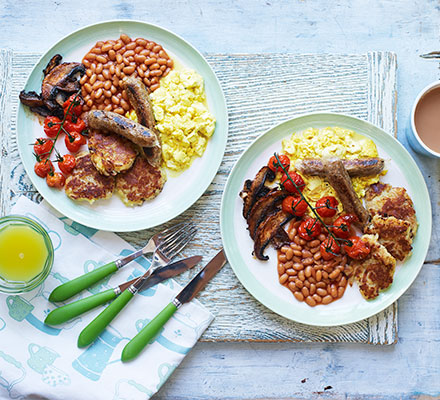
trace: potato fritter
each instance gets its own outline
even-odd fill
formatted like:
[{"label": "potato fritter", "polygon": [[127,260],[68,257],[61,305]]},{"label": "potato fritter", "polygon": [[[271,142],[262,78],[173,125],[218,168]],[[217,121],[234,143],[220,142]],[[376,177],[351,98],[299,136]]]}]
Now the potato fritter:
[{"label": "potato fritter", "polygon": [[66,178],[65,189],[66,194],[73,200],[85,200],[91,203],[99,199],[105,199],[111,197],[115,186],[115,181],[114,177],[108,177],[103,175],[98,172],[93,164],[89,153],[81,153],[76,158],[76,165],[70,176]]},{"label": "potato fritter", "polygon": [[378,235],[363,235],[362,240],[366,242],[370,247],[371,251],[367,258],[360,260],[352,260],[345,271],[351,280],[355,279],[359,286],[359,289],[363,297],[368,300],[374,299],[378,296],[380,291],[387,289],[392,283],[395,270],[396,262],[395,258],[389,253],[385,247],[378,242]]},{"label": "potato fritter", "polygon": [[134,145],[128,140],[119,135],[98,130],[90,129],[90,134],[88,142],[88,145],[92,161],[97,170],[102,174],[107,176],[114,175],[127,170],[130,169],[134,162],[138,153]]},{"label": "potato fritter", "polygon": [[155,198],[161,191],[166,181],[166,177],[165,172],[158,168],[151,166],[145,158],[141,157],[137,157],[133,167],[127,171],[117,175],[116,180],[116,190],[124,203],[129,206],[142,205],[145,200],[149,200]]},{"label": "potato fritter", "polygon": [[378,184],[371,185],[366,194],[366,205],[368,210],[372,216],[378,214],[384,217],[392,216],[398,219],[407,221],[410,225],[411,235],[413,238],[416,233],[418,225],[412,200],[411,199],[404,188],[398,187],[393,187],[388,184],[376,183]]},{"label": "potato fritter", "polygon": [[411,253],[412,247],[412,241],[411,226],[409,222],[401,219],[398,219],[393,216],[384,217],[380,215],[376,214],[373,218],[370,225],[365,229],[365,233],[372,234],[378,234],[380,243],[385,246],[389,253],[398,260],[402,261]]}]

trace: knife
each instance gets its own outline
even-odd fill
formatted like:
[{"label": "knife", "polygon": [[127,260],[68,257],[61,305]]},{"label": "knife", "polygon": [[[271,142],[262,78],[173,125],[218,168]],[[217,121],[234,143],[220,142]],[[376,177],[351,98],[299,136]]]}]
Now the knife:
[{"label": "knife", "polygon": [[78,338],[77,344],[80,348],[85,347],[93,343],[118,314],[128,303],[143,287],[147,283],[149,278],[152,273],[151,267],[144,275],[140,277],[124,291],[109,305],[86,326],[81,332]]},{"label": "knife", "polygon": [[[116,298],[132,284],[140,278],[135,278],[120,285],[115,288],[87,297],[55,309],[48,314],[44,322],[48,325],[59,325],[80,315],[98,306],[106,303]],[[154,270],[141,290],[145,290],[163,281],[179,274],[193,267],[201,261],[202,256],[193,256],[175,262]]]},{"label": "knife", "polygon": [[124,347],[121,358],[123,362],[129,361],[137,357],[144,348],[159,332],[163,326],[181,306],[194,298],[227,262],[223,248],[180,292],[156,317],[152,320]]}]

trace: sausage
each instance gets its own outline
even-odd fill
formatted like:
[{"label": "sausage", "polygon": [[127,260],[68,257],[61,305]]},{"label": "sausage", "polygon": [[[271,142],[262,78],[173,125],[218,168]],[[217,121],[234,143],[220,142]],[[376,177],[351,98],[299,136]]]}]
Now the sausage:
[{"label": "sausage", "polygon": [[162,159],[162,153],[160,135],[155,126],[156,124],[148,91],[146,87],[140,79],[132,77],[126,77],[122,82],[127,94],[129,102],[134,109],[136,113],[139,123],[144,126],[153,131],[158,139],[158,145],[147,148],[143,147],[141,148],[144,155],[151,165],[156,167],[160,166]]},{"label": "sausage", "polygon": [[324,160],[323,164],[326,171],[326,178],[329,183],[336,191],[346,213],[353,214],[357,216],[359,220],[357,223],[362,228],[370,221],[370,215],[368,212],[363,206],[360,200],[355,192],[351,182],[351,180],[341,160]]},{"label": "sausage", "polygon": [[[379,174],[384,168],[384,160],[377,157],[370,158],[366,158],[346,160],[341,160],[350,177],[361,176],[370,176]],[[295,164],[296,169],[300,172],[306,175],[314,175],[325,176],[326,173],[323,160],[319,159],[305,159],[303,160],[298,160]]]},{"label": "sausage", "polygon": [[158,140],[156,134],[151,130],[137,123],[114,112],[97,110],[88,111],[86,118],[88,126],[93,129],[104,130],[110,131],[118,134],[126,138],[141,147],[153,147],[158,145]]}]

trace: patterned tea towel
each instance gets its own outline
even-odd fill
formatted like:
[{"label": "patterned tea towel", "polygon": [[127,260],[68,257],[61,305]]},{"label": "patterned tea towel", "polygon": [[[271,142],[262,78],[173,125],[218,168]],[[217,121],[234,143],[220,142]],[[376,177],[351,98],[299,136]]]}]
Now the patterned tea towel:
[{"label": "patterned tea towel", "polygon": [[[55,251],[54,264],[50,275],[43,284],[30,292],[19,294],[0,294],[0,398],[23,399],[32,398],[82,400],[148,399],[157,391],[194,345],[213,319],[213,315],[195,299],[179,309],[151,344],[134,361],[124,364],[119,360],[124,345],[167,304],[180,289],[176,283],[170,280],[139,293],[92,345],[85,349],[79,349],[76,344],[79,333],[103,308],[102,306],[60,326],[50,327],[43,323],[47,314],[57,306],[47,300],[50,293],[58,285],[132,251],[132,247],[114,233],[97,231],[77,224],[61,216],[46,205],[39,205],[22,196],[13,208],[11,214],[19,214],[36,220],[47,230],[52,240]],[[144,273],[151,263],[142,257],[78,296],[77,299],[108,289]]]}]

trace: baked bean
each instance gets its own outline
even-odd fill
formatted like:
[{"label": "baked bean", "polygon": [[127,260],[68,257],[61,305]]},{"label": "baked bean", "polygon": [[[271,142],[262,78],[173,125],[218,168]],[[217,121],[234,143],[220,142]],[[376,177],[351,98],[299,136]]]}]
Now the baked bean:
[{"label": "baked bean", "polygon": [[109,80],[111,76],[109,70],[105,69],[102,72],[103,77],[110,82],[111,85],[111,81],[109,81]]},{"label": "baked bean", "polygon": [[99,99],[102,96],[103,92],[102,88],[99,88],[94,94],[95,99]]},{"label": "baked bean", "polygon": [[335,269],[334,271],[329,274],[329,278],[332,279],[334,279],[339,276],[340,272],[340,270],[339,269]]},{"label": "baked bean", "polygon": [[[277,268],[279,276],[280,275],[281,275],[285,273],[285,269],[284,265],[279,263]],[[118,101],[119,103],[119,100]]]},{"label": "baked bean", "polygon": [[[118,105],[119,105],[120,101],[118,97],[113,95],[111,99],[112,99],[113,104]],[[111,87],[114,88],[114,86]]]},{"label": "baked bean", "polygon": [[130,106],[128,102],[126,100],[122,99],[121,98],[120,104],[125,111],[126,111],[130,110]]},{"label": "baked bean", "polygon": [[316,291],[318,295],[319,295],[323,297],[327,295],[327,290],[323,288],[319,287],[318,287]]},{"label": "baked bean", "polygon": [[315,252],[317,253],[313,254],[313,258],[316,262],[317,261],[321,258],[321,256],[320,252]]},{"label": "baked bean", "polygon": [[300,244],[300,240],[302,239],[298,236],[295,236],[294,241],[294,243],[298,245],[299,246]]},{"label": "baked bean", "polygon": [[123,99],[127,101],[128,101],[128,97],[126,91],[124,90],[122,90],[121,94]]},{"label": "baked bean", "polygon": [[129,50],[134,50],[136,47],[137,46],[136,42],[133,42],[126,44],[126,48]]},{"label": "baked bean", "polygon": [[326,271],[322,271],[322,278],[326,280],[328,279],[328,273]]},{"label": "baked bean", "polygon": [[326,239],[326,235],[322,233],[318,236],[319,241],[322,242]]},{"label": "baked bean", "polygon": [[301,290],[301,291],[304,296],[305,297],[309,296],[310,293],[308,288],[305,285]]},{"label": "baked bean", "polygon": [[293,259],[294,262],[298,263],[302,263],[302,258],[297,256],[294,256]]},{"label": "baked bean", "polygon": [[330,292],[329,290],[330,295],[334,298],[337,298],[338,296],[338,291],[336,285],[332,284],[330,287]]},{"label": "baked bean", "polygon": [[302,257],[302,252],[299,250],[293,250],[293,254],[298,257]]},{"label": "baked bean", "polygon": [[159,45],[155,45],[152,50],[154,53],[159,53],[162,49],[163,48]]},{"label": "baked bean", "polygon": [[294,243],[291,243],[290,246],[293,250],[297,250],[301,251],[302,247]]},{"label": "baked bean", "polygon": [[309,242],[309,246],[312,248],[320,245],[321,241],[318,239],[314,239],[316,240],[313,240]]},{"label": "baked bean", "polygon": [[164,50],[162,48],[159,52],[159,56],[162,58],[168,59],[168,57]]},{"label": "baked bean", "polygon": [[327,271],[325,272],[330,273],[332,270],[333,272],[333,267],[330,265],[324,265],[323,267],[324,271]]},{"label": "baked bean", "polygon": [[303,260],[303,264],[306,266],[310,265],[314,263],[313,258],[309,258],[311,257],[307,258]]},{"label": "baked bean", "polygon": [[311,253],[316,254],[317,252],[320,256],[320,245],[319,245],[315,247],[310,249]]},{"label": "baked bean", "polygon": [[341,280],[338,282],[339,286],[345,287],[347,284],[347,280],[345,276],[343,275],[341,275]]},{"label": "baked bean", "polygon": [[310,281],[306,279],[304,282],[304,285],[309,289],[310,289],[310,285],[311,285]]},{"label": "baked bean", "polygon": [[317,287],[316,289],[316,285],[315,283],[311,283],[309,289],[311,295],[315,294]]},{"label": "baked bean", "polygon": [[155,43],[151,41],[149,42],[148,43],[146,47],[148,50],[152,50],[155,45]]},{"label": "baked bean", "polygon": [[85,57],[88,61],[93,62],[96,58],[96,54],[95,54],[91,52],[89,52]]},{"label": "baked bean", "polygon": [[162,75],[162,71],[160,70],[150,70],[150,76],[157,77],[161,75]]},{"label": "baked bean", "polygon": [[322,278],[322,272],[321,270],[317,270],[315,274],[315,278],[317,282],[320,282]]},{"label": "baked bean", "polygon": [[123,60],[123,58],[121,54],[116,54],[116,60],[118,64],[121,64]]},{"label": "baked bean", "polygon": [[340,286],[339,288],[338,286],[337,293],[337,297],[340,298],[342,297],[346,289],[346,287],[344,287]]},{"label": "baked bean", "polygon": [[309,251],[304,249],[303,251],[302,249],[302,257],[304,258],[308,258],[312,257],[312,253]]},{"label": "baked bean", "polygon": [[291,282],[293,282],[298,278],[294,275],[289,275],[288,281]]},{"label": "baked bean", "polygon": [[89,84],[91,83],[85,83],[84,86],[85,90],[89,93],[91,93],[93,89],[91,85]]},{"label": "baked bean", "polygon": [[123,68],[123,70],[124,74],[129,75],[134,72],[135,68],[134,66],[131,66]]},{"label": "baked bean", "polygon": [[156,61],[156,58],[149,58],[145,60],[144,63],[147,66],[149,66],[156,63],[157,59]]},{"label": "baked bean", "polygon": [[157,62],[160,66],[165,65],[166,67],[167,61],[167,60],[163,58],[159,58],[158,57]]},{"label": "baked bean", "polygon": [[82,63],[86,68],[90,67],[90,63],[91,65],[90,61],[84,58],[82,62]]},{"label": "baked bean", "polygon": [[[285,273],[279,277],[279,282],[282,284],[286,283],[286,282],[288,278],[288,274],[286,273]],[[117,112],[116,109],[115,112]]]},{"label": "baked bean", "polygon": [[142,78],[145,76],[144,71],[139,67],[138,66],[136,70],[138,74],[138,75]]},{"label": "baked bean", "polygon": [[96,90],[102,88],[104,84],[103,83],[102,81],[96,81],[92,86],[93,90]]},{"label": "baked bean", "polygon": [[94,102],[90,99],[91,100],[88,100],[86,104],[88,107],[92,107],[93,103]]},{"label": "baked bean", "polygon": [[293,258],[293,254],[294,254],[292,249],[289,248],[287,252],[286,251],[286,256],[287,260],[291,260]]},{"label": "baked bean", "polygon": [[280,254],[278,255],[278,259],[280,262],[284,262],[283,263],[287,261],[286,255],[284,254]]},{"label": "baked bean", "polygon": [[293,292],[297,291],[296,290],[296,287],[294,282],[290,281],[288,284],[288,288]]},{"label": "baked bean", "polygon": [[120,50],[123,46],[123,43],[118,41],[114,46],[113,44],[113,50],[116,51]]},{"label": "baked bean", "polygon": [[298,278],[303,281],[305,281],[305,275],[303,270],[300,270],[298,273]]},{"label": "baked bean", "polygon": [[296,287],[301,290],[304,286],[304,282],[298,279],[296,279],[295,282]]},{"label": "baked bean", "polygon": [[316,301],[312,298],[314,297],[308,296],[305,299],[305,301],[308,305],[312,307],[316,306]]},{"label": "baked bean", "polygon": [[316,283],[317,288],[326,288],[327,286],[324,282],[320,282],[320,281]]},{"label": "baked bean", "polygon": [[297,270],[296,272],[293,268],[288,268],[290,269],[286,269],[286,273],[290,276],[295,276],[297,274]]},{"label": "baked bean", "polygon": [[294,263],[293,266],[294,269],[298,271],[302,270],[304,269],[304,265],[300,263]]},{"label": "baked bean", "polygon": [[127,35],[125,34],[121,34],[120,37],[121,40],[126,44],[130,43],[131,42],[131,38]]},{"label": "baked bean", "polygon": [[317,302],[315,303],[321,303],[322,301],[321,295],[320,297],[318,294],[314,294],[313,296],[312,294],[313,299]]},{"label": "baked bean", "polygon": [[111,106],[113,105],[109,104],[105,106],[104,111],[111,111],[113,107]]},{"label": "baked bean", "polygon": [[146,77],[144,77],[143,82],[144,80],[144,84],[149,87],[150,87],[151,83],[149,79]]},{"label": "baked bean", "polygon": [[134,61],[135,59],[136,63],[141,64],[145,62],[146,58],[144,55],[141,55],[137,54],[134,57]]},{"label": "baked bean", "polygon": [[168,59],[167,62],[167,67],[172,68],[173,68],[174,64],[174,61],[172,59]]},{"label": "baked bean", "polygon": [[294,292],[294,295],[297,300],[302,302],[303,300],[304,302],[304,297],[302,293],[300,292]]},{"label": "baked bean", "polygon": [[104,90],[104,95],[107,99],[111,99],[112,95],[111,91],[109,90]]},{"label": "baked bean", "polygon": [[[126,65],[124,66],[128,66],[130,65],[130,61],[125,57],[123,57],[122,61],[124,62],[122,63]],[[124,68],[123,65],[122,68]]]},{"label": "baked bean", "polygon": [[[134,50],[130,50],[130,49],[126,51],[123,55],[123,57],[127,58],[131,56],[134,56],[135,53]],[[128,46],[127,47],[128,49]]]},{"label": "baked bean", "polygon": [[308,278],[308,281],[311,283],[316,284],[316,280],[312,277],[314,276],[312,276]]},{"label": "baked bean", "polygon": [[112,45],[111,43],[106,43],[108,44],[104,44],[101,49],[102,52],[105,53],[106,53],[111,50],[113,46]]},{"label": "baked bean", "polygon": [[87,75],[83,75],[83,76],[80,80],[80,84],[82,85],[87,81],[88,77]]},{"label": "baked bean", "polygon": [[304,271],[304,273],[307,278],[311,277],[312,273],[312,268],[311,266],[307,266]]},{"label": "baked bean", "polygon": [[106,57],[102,56],[103,55],[99,55],[96,57],[96,61],[100,63],[106,63],[107,61]]},{"label": "baked bean", "polygon": [[103,64],[99,63],[96,68],[95,71],[96,74],[101,74],[101,73],[103,69]]},{"label": "baked bean", "polygon": [[327,295],[322,298],[322,304],[329,304],[333,301],[333,297],[331,295]]}]

